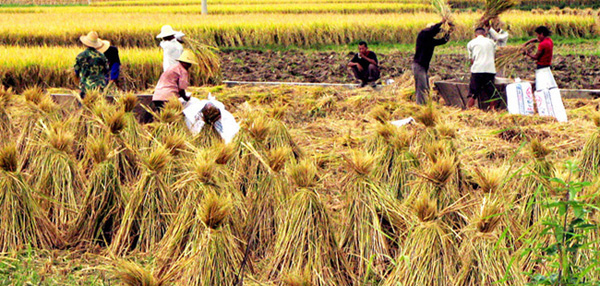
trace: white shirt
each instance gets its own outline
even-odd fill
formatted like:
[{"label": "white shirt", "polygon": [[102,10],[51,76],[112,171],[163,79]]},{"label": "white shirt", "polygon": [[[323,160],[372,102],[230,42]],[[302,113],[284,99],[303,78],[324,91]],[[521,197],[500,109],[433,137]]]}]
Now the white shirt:
[{"label": "white shirt", "polygon": [[503,30],[497,31],[490,27],[488,36],[497,43],[495,44],[499,47],[505,47],[507,44],[508,39],[509,35],[508,32],[507,32]]},{"label": "white shirt", "polygon": [[200,100],[197,98],[192,97],[188,102],[185,102],[181,99],[184,108],[183,111],[186,123],[190,131],[195,135],[199,133],[205,125],[202,113],[202,109],[206,104],[211,103],[221,111],[221,119],[215,122],[214,126],[218,133],[219,133],[226,144],[230,143],[241,128],[231,113],[226,110],[224,104],[218,101],[209,94],[208,99],[206,100]]},{"label": "white shirt", "polygon": [[479,35],[468,43],[467,48],[469,53],[469,57],[474,61],[471,67],[471,73],[496,73],[495,62],[495,52],[496,44],[492,40],[481,35]]},{"label": "white shirt", "polygon": [[183,46],[175,38],[169,41],[161,41],[160,46],[164,49],[163,58],[163,72],[167,71],[173,65],[177,64],[177,60],[183,51]]}]

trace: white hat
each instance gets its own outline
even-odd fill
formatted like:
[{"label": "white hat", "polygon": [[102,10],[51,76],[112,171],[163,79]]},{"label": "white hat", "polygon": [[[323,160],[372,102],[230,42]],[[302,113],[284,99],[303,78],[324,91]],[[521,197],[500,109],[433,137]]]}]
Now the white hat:
[{"label": "white hat", "polygon": [[180,31],[177,31],[174,36],[175,36],[176,39],[181,40],[185,35],[186,34]]},{"label": "white hat", "polygon": [[161,29],[161,33],[157,35],[156,39],[157,38],[164,38],[166,37],[175,35],[176,33],[170,25],[163,25]]}]

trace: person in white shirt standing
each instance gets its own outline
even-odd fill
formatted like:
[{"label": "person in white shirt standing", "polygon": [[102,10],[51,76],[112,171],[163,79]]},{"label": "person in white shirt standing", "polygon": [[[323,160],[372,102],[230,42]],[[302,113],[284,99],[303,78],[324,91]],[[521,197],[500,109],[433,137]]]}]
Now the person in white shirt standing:
[{"label": "person in white shirt standing", "polygon": [[471,75],[467,107],[470,108],[474,106],[476,100],[477,100],[479,108],[484,110],[495,109],[498,104],[499,97],[494,84],[496,72],[495,63],[495,53],[496,45],[494,41],[486,37],[486,32],[484,28],[479,27],[475,31],[476,38],[472,40],[468,43],[467,47],[472,64],[471,69]]},{"label": "person in white shirt standing", "polygon": [[503,47],[507,46],[507,42],[509,37],[509,33],[505,30],[503,30],[505,23],[501,21],[498,17],[494,17],[491,21],[488,32],[489,32],[489,38],[490,38],[496,42],[497,47]]},{"label": "person in white shirt standing", "polygon": [[169,25],[164,25],[161,29],[161,33],[157,37],[158,39],[162,39],[160,45],[163,49],[163,72],[165,72],[172,66],[178,64],[177,60],[181,55],[183,51],[183,47],[180,42],[178,42],[175,36],[177,32]]}]

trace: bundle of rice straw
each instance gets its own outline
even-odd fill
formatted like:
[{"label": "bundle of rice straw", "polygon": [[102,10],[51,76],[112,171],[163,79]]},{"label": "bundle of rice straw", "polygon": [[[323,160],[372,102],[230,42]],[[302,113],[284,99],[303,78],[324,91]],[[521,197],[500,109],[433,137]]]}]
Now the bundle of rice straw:
[{"label": "bundle of rice straw", "polygon": [[42,208],[36,202],[33,197],[33,191],[24,180],[19,167],[17,148],[13,145],[6,145],[0,149],[0,253],[19,250],[30,245],[35,248],[48,249],[63,244],[56,226],[47,219]]},{"label": "bundle of rice straw", "polygon": [[218,51],[217,48],[206,45],[195,39],[191,38],[187,38],[186,41],[190,50],[195,54],[198,61],[198,65],[197,68],[193,68],[192,71],[196,76],[194,77],[201,81],[197,83],[198,85],[210,83],[219,84],[221,80],[222,76],[221,71],[221,63],[219,58],[216,52]]},{"label": "bundle of rice straw", "polygon": [[88,143],[88,151],[94,159],[95,165],[90,175],[86,197],[83,202],[83,206],[74,224],[71,226],[67,235],[67,241],[72,245],[84,245],[96,243],[102,245],[109,245],[118,228],[118,224],[122,218],[124,207],[124,200],[121,188],[117,167],[109,158],[109,143],[107,138],[103,136],[98,138],[91,138]]},{"label": "bundle of rice straw", "polygon": [[243,259],[243,254],[240,240],[233,235],[229,222],[234,209],[233,203],[230,196],[220,195],[212,193],[206,194],[202,204],[193,221],[200,224],[201,232],[199,237],[193,241],[190,248],[189,259],[181,260],[177,267],[182,275],[180,279],[180,285],[235,285],[237,278]]},{"label": "bundle of rice straw", "polygon": [[155,273],[154,269],[150,270],[147,269],[134,262],[120,259],[111,260],[111,269],[114,277],[125,286],[165,286],[170,285],[176,273],[175,272],[163,273]]},{"label": "bundle of rice straw", "polygon": [[380,196],[383,196],[379,186],[371,178],[376,157],[370,154],[354,151],[346,161],[351,169],[342,181],[342,191],[346,196],[345,201],[346,205],[344,221],[340,243],[345,252],[349,254],[349,260],[353,268],[353,272],[361,279],[371,276],[375,279],[381,279],[384,275],[388,260],[391,254],[379,214],[381,207]]},{"label": "bundle of rice straw", "polygon": [[176,213],[177,207],[176,195],[172,193],[170,184],[169,173],[169,169],[171,166],[171,156],[169,151],[162,145],[155,148],[147,157],[143,159],[143,170],[139,180],[134,186],[124,211],[122,222],[111,245],[111,253],[118,255],[122,255],[134,249],[144,252],[155,250],[163,236],[174,219],[172,214]]},{"label": "bundle of rice straw", "polygon": [[480,205],[480,209],[471,222],[464,234],[464,238],[458,251],[461,255],[461,268],[457,277],[456,285],[466,286],[473,285],[525,285],[518,261],[512,261],[510,247],[506,237],[502,236],[502,229],[507,224],[503,220],[505,216],[503,208],[498,200],[490,199],[485,197]]},{"label": "bundle of rice straw", "polygon": [[485,0],[485,6],[484,13],[478,22],[476,27],[483,27],[488,23],[485,23],[491,19],[498,17],[501,14],[507,11],[513,7],[519,4],[519,0]]},{"label": "bundle of rice straw", "polygon": [[504,76],[507,77],[513,76],[515,73],[515,67],[517,63],[521,62],[526,59],[525,52],[531,52],[534,48],[534,44],[530,44],[525,47],[521,46],[510,46],[500,47],[496,50],[495,63],[497,69],[504,71]]},{"label": "bundle of rice straw", "polygon": [[83,181],[80,170],[72,153],[75,139],[73,134],[69,130],[71,127],[69,122],[57,122],[51,126],[47,126],[42,123],[43,132],[45,136],[39,144],[39,154],[33,158],[29,170],[33,173],[32,180],[35,187],[42,194],[41,203],[42,208],[46,210],[48,216],[52,222],[56,224],[59,229],[65,230],[72,221],[76,218],[79,206],[85,194],[83,186]]},{"label": "bundle of rice straw", "polygon": [[[445,33],[449,33],[451,32],[450,28],[450,24],[453,23],[454,19],[452,12],[451,7],[447,0],[432,0],[432,3],[433,9],[442,19],[442,20],[446,22],[443,24],[441,28]],[[438,34],[442,34],[444,33],[440,33]]]},{"label": "bundle of rice straw", "polygon": [[291,199],[284,210],[282,224],[278,230],[276,240],[266,268],[267,280],[282,282],[286,280],[294,273],[304,273],[305,280],[310,281],[310,285],[351,285],[351,280],[345,259],[340,251],[335,237],[331,218],[317,193],[313,190],[304,189],[297,192]]},{"label": "bundle of rice straw", "polygon": [[597,178],[597,175],[600,170],[600,114],[596,113],[593,117],[596,129],[587,139],[583,149],[580,154],[580,161],[581,175],[582,179],[586,181],[590,181],[595,178]]},{"label": "bundle of rice straw", "polygon": [[450,226],[445,223],[442,217],[452,210],[454,206],[440,211],[435,200],[430,199],[428,193],[423,193],[421,197],[412,204],[413,211],[418,219],[401,248],[403,250],[397,257],[398,264],[386,279],[382,285],[386,286],[405,285],[429,285],[433,286],[456,285],[454,279],[458,270],[458,261],[456,261],[458,244]]}]

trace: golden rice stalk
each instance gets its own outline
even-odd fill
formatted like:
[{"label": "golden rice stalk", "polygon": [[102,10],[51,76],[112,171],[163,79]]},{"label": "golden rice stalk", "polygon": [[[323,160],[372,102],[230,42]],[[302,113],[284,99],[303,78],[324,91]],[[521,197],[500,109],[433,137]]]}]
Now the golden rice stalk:
[{"label": "golden rice stalk", "polygon": [[50,220],[57,225],[58,229],[64,229],[75,219],[79,206],[79,202],[84,198],[83,181],[80,171],[76,163],[75,158],[70,154],[74,138],[71,132],[66,131],[67,124],[57,124],[52,127],[44,126],[44,132],[46,135],[45,142],[38,143],[42,149],[39,154],[32,158],[31,165],[27,168],[36,175],[32,177],[32,183],[42,196],[40,204],[47,213]]},{"label": "golden rice stalk", "polygon": [[451,285],[455,285],[454,278],[458,269],[458,262],[456,258],[459,255],[457,251],[458,245],[451,228],[441,218],[443,215],[437,210],[437,203],[433,200],[429,199],[428,195],[425,194],[413,204],[413,210],[419,219],[417,224],[411,229],[404,243],[401,247],[402,251],[397,257],[398,264],[382,284],[386,286],[399,285],[430,285],[434,286]]},{"label": "golden rice stalk", "polygon": [[371,154],[364,152],[356,151],[352,151],[350,155],[346,159],[345,157],[346,162],[350,168],[353,172],[355,173],[351,175],[355,175],[369,177],[372,172],[374,168],[375,160],[376,162],[377,157]]},{"label": "golden rice stalk", "polygon": [[76,220],[70,227],[67,236],[67,242],[72,245],[86,245],[91,244],[110,245],[113,236],[118,228],[118,224],[122,218],[124,206],[124,201],[117,167],[112,160],[108,160],[109,141],[104,137],[100,137],[89,142],[89,152],[91,152],[95,162],[87,187],[87,192],[80,211]]},{"label": "golden rice stalk", "polygon": [[226,196],[220,196],[213,193],[208,193],[205,198],[198,214],[198,220],[203,225],[203,230],[200,236],[197,240],[191,242],[191,253],[189,253],[189,259],[183,260],[178,267],[182,273],[180,281],[181,285],[234,285],[243,259],[243,255],[241,243],[232,233],[228,222],[233,210],[233,205],[230,197]]},{"label": "golden rice stalk", "polygon": [[182,112],[183,108],[180,102],[177,97],[173,97],[168,101],[166,102],[162,110],[158,114],[158,118],[159,122],[168,124],[179,123],[183,122],[183,114]]},{"label": "golden rice stalk", "polygon": [[313,191],[299,191],[291,199],[283,211],[283,217],[282,224],[277,232],[277,236],[272,253],[269,258],[266,275],[268,280],[280,281],[287,278],[288,273],[294,273],[307,271],[312,285],[348,285],[350,281],[345,260],[339,251],[338,245],[335,238],[331,219],[317,193]]},{"label": "golden rice stalk", "polygon": [[33,198],[33,191],[24,180],[22,175],[18,167],[17,150],[14,145],[10,144],[0,148],[0,252],[16,251],[29,246],[36,248],[46,249],[50,249],[57,246],[61,246],[62,241],[56,226],[47,219],[42,208],[36,202]]},{"label": "golden rice stalk", "polygon": [[199,147],[203,148],[207,148],[224,143],[224,141],[220,134],[217,130],[214,125],[205,125],[202,129],[198,134],[194,136],[193,142]]},{"label": "golden rice stalk", "polygon": [[135,94],[131,93],[125,93],[116,98],[116,100],[117,104],[121,106],[122,110],[127,113],[132,112],[138,104],[139,101],[137,96]]},{"label": "golden rice stalk", "polygon": [[509,69],[514,63],[519,62],[526,59],[525,52],[527,51],[532,52],[530,51],[534,48],[534,44],[530,44],[525,47],[521,46],[510,46],[500,47],[496,50],[495,61],[496,68],[500,70],[504,70],[505,76],[510,76],[514,74],[514,69]]},{"label": "golden rice stalk", "polygon": [[370,116],[377,121],[382,124],[384,124],[389,121],[390,117],[390,113],[386,110],[384,106],[378,105],[373,108],[370,112]]},{"label": "golden rice stalk", "polygon": [[542,159],[544,158],[551,153],[552,153],[552,150],[538,140],[536,139],[535,139],[530,142],[530,147],[534,158],[538,159]]},{"label": "golden rice stalk", "polygon": [[596,130],[587,138],[584,146],[579,156],[581,164],[580,162],[581,173],[582,179],[589,181],[596,177],[600,168],[600,128],[596,128]]},{"label": "golden rice stalk", "polygon": [[298,187],[303,188],[307,188],[314,187],[317,183],[319,179],[318,170],[315,164],[311,160],[305,159],[292,166],[289,170],[289,175],[292,180]]},{"label": "golden rice stalk", "polygon": [[196,77],[201,81],[197,85],[211,83],[215,84],[219,84],[222,76],[221,71],[221,63],[219,58],[217,54],[218,50],[217,48],[213,47],[203,44],[198,40],[189,37],[186,41],[189,47],[196,56],[198,63],[197,68],[193,68],[192,72],[196,73]]},{"label": "golden rice stalk", "polygon": [[233,144],[219,144],[215,146],[215,147],[217,154],[215,161],[217,164],[224,165],[228,163],[232,158],[235,154],[235,145]]},{"label": "golden rice stalk", "polygon": [[437,161],[433,163],[428,172],[422,176],[431,182],[436,185],[442,187],[449,181],[456,172],[458,163],[456,157],[452,155],[446,156],[438,157]]},{"label": "golden rice stalk", "polygon": [[34,87],[29,87],[22,92],[21,94],[27,101],[37,105],[41,102],[44,97],[44,93],[42,89],[41,88],[37,86],[32,86]]},{"label": "golden rice stalk", "polygon": [[452,12],[451,7],[447,0],[432,0],[432,4],[434,12],[435,12],[444,20],[448,22],[453,22],[453,16]]},{"label": "golden rice stalk", "polygon": [[497,200],[490,200],[484,198],[479,211],[472,220],[465,234],[465,238],[460,247],[459,252],[461,255],[461,267],[457,277],[456,285],[525,285],[521,272],[520,263],[511,259],[511,251],[508,240],[500,237],[502,230],[500,224],[504,217],[504,211]]},{"label": "golden rice stalk", "polygon": [[173,214],[176,213],[177,205],[176,196],[173,194],[168,177],[167,170],[170,164],[171,157],[168,150],[162,146],[154,150],[143,160],[145,168],[139,180],[134,186],[130,197],[125,208],[121,225],[111,245],[111,252],[117,255],[122,255],[131,250],[137,250],[144,252],[155,250],[167,229],[173,220]]},{"label": "golden rice stalk", "polygon": [[178,133],[174,133],[167,135],[162,138],[163,142],[163,144],[167,150],[169,150],[171,155],[174,157],[178,156],[183,152],[187,150],[187,143],[186,138],[182,135]]},{"label": "golden rice stalk", "polygon": [[382,220],[379,215],[379,211],[382,207],[379,198],[381,192],[376,184],[364,174],[359,174],[349,173],[344,179],[342,186],[342,190],[345,195],[345,209],[340,244],[345,253],[349,254],[349,262],[352,267],[352,272],[357,275],[360,279],[366,279],[373,276],[377,279],[381,279],[385,273],[387,263],[391,253],[383,227]]},{"label": "golden rice stalk", "polygon": [[170,285],[171,276],[165,275],[162,277],[157,277],[153,270],[148,270],[134,262],[120,259],[115,259],[112,263],[111,271],[116,279],[126,286],[165,286]]},{"label": "golden rice stalk", "polygon": [[10,136],[13,126],[11,117],[10,113],[10,109],[13,104],[14,100],[14,94],[11,87],[7,89],[2,85],[0,83],[0,130],[1,134]]},{"label": "golden rice stalk", "polygon": [[498,195],[503,195],[502,190],[506,183],[506,179],[508,175],[508,171],[504,167],[496,168],[485,168],[481,166],[476,166],[472,171],[473,182],[477,185],[477,189],[486,194],[490,193]]},{"label": "golden rice stalk", "polygon": [[509,10],[513,7],[519,4],[518,0],[486,0],[485,3],[484,14],[478,22],[476,27],[481,27],[485,26],[486,22],[492,19],[497,17],[501,14]]},{"label": "golden rice stalk", "polygon": [[278,172],[282,170],[285,166],[286,162],[287,163],[291,156],[292,152],[291,148],[287,147],[277,147],[270,150],[269,151],[267,157],[269,166],[274,172]]},{"label": "golden rice stalk", "polygon": [[417,115],[415,115],[415,119],[419,122],[423,124],[427,127],[434,127],[437,123],[439,120],[440,114],[439,116],[439,111],[431,104],[427,105],[429,106],[423,106]]}]

